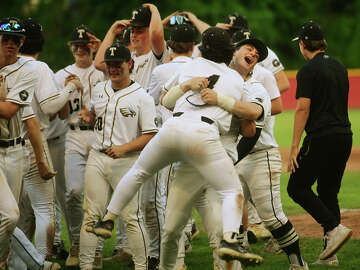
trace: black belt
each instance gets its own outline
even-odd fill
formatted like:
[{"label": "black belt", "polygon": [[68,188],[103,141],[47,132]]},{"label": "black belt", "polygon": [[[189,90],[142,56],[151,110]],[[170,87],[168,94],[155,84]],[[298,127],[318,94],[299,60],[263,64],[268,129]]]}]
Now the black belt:
[{"label": "black belt", "polygon": [[[211,119],[207,117],[203,116],[201,116],[201,121],[205,122],[211,125],[212,124],[215,122]],[[184,113],[182,112],[177,112],[173,114],[173,117],[178,117],[182,115]]]},{"label": "black belt", "polygon": [[72,124],[70,126],[71,131],[72,130],[76,130],[77,127],[81,130],[93,130],[93,127],[90,126],[76,126]]},{"label": "black belt", "polygon": [[60,139],[60,136],[57,136],[57,137],[46,139],[49,141],[56,140]]},{"label": "black belt", "polygon": [[22,143],[22,141],[21,137],[18,137],[18,138],[10,140],[0,140],[0,147],[5,148],[12,146],[14,146],[18,144]]}]

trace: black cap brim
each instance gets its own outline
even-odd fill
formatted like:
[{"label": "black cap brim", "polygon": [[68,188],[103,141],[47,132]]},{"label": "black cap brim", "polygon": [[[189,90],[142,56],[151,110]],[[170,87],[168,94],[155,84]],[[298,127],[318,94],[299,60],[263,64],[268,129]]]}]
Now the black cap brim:
[{"label": "black cap brim", "polygon": [[268,55],[268,50],[266,45],[260,40],[253,38],[249,38],[251,39],[245,39],[234,44],[236,48],[246,44],[250,44],[254,46],[257,50],[259,54],[259,57],[258,62],[260,62],[264,60]]},{"label": "black cap brim", "polygon": [[19,32],[2,31],[1,31],[0,30],[0,35],[10,35],[22,37],[26,38],[25,37],[25,33]]}]

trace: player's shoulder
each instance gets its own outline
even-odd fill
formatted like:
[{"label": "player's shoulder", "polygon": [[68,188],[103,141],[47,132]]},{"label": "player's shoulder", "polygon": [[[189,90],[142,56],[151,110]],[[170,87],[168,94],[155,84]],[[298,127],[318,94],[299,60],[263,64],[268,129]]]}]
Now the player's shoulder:
[{"label": "player's shoulder", "polygon": [[73,65],[69,65],[65,67],[57,71],[57,72],[54,74],[58,76],[59,75],[64,75],[68,76],[69,74],[70,73],[71,73],[73,69]]}]

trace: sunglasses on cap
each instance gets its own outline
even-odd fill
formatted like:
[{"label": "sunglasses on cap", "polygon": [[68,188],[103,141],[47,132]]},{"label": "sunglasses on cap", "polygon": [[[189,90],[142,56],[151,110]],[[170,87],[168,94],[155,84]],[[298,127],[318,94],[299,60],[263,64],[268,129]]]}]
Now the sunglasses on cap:
[{"label": "sunglasses on cap", "polygon": [[0,30],[3,31],[9,31],[7,32],[15,31],[19,31],[21,29],[21,25],[17,23],[13,24],[9,23],[5,23],[0,25]]}]

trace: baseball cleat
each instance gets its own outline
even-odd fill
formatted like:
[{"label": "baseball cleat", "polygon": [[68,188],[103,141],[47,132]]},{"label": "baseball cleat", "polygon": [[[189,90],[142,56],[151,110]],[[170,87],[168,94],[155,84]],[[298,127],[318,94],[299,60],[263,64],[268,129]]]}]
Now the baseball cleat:
[{"label": "baseball cleat", "polygon": [[260,239],[264,239],[269,238],[272,236],[269,230],[266,229],[263,222],[255,224],[249,224],[249,226],[248,230],[253,232],[255,234],[256,238]]},{"label": "baseball cleat", "polygon": [[75,244],[70,248],[70,250],[69,254],[65,262],[65,266],[70,267],[75,267],[79,266],[79,243]]},{"label": "baseball cleat", "polygon": [[124,249],[121,248],[117,250],[114,250],[112,256],[107,258],[104,258],[103,261],[106,262],[125,262],[132,263],[132,255],[124,250]]},{"label": "baseball cleat", "polygon": [[308,266],[306,262],[304,262],[304,266],[293,264],[290,265],[289,270],[309,270]]},{"label": "baseball cleat", "polygon": [[244,265],[253,265],[260,264],[263,260],[264,259],[260,256],[251,252],[246,251],[238,242],[234,243],[229,243],[225,240],[221,240],[220,245],[220,247],[217,251],[218,256],[223,260],[228,261],[234,260],[238,260]]},{"label": "baseball cleat", "polygon": [[89,232],[90,232],[107,239],[112,237],[112,231],[114,227],[114,223],[112,220],[108,220],[104,221],[100,220],[94,225],[89,225],[86,227],[86,231]]},{"label": "baseball cleat", "polygon": [[278,254],[282,253],[282,250],[280,246],[275,238],[271,237],[265,245],[264,249],[263,249],[262,253],[274,254]]},{"label": "baseball cleat", "polygon": [[61,239],[61,242],[57,244],[54,244],[52,250],[52,259],[61,260],[66,260],[69,254],[66,250],[64,246],[64,243]]},{"label": "baseball cleat", "polygon": [[58,263],[54,262],[44,261],[43,268],[41,269],[46,270],[57,270],[61,269],[61,267]]},{"label": "baseball cleat", "polygon": [[352,230],[340,224],[332,230],[326,233],[324,240],[325,240],[325,248],[319,257],[320,260],[324,260],[333,256],[350,238],[352,234]]},{"label": "baseball cleat", "polygon": [[311,264],[314,265],[320,265],[335,266],[333,267],[339,266],[339,262],[337,257],[338,256],[334,255],[332,256],[327,259],[323,260],[319,259],[313,263]]},{"label": "baseball cleat", "polygon": [[148,257],[148,270],[157,270],[159,265],[159,259],[154,257]]}]

